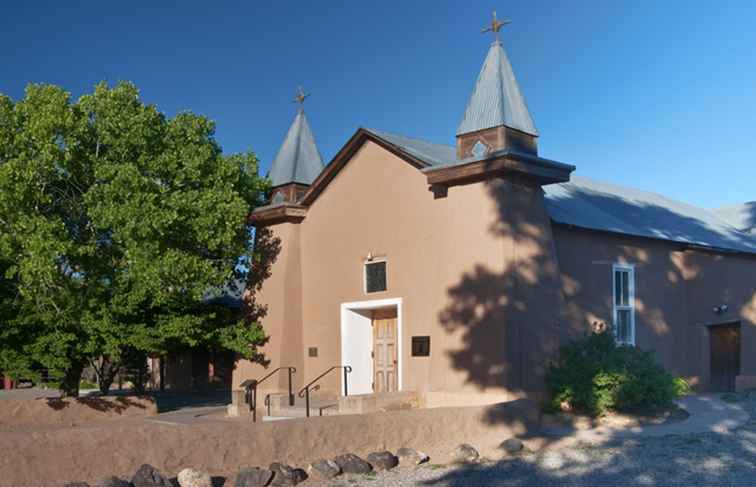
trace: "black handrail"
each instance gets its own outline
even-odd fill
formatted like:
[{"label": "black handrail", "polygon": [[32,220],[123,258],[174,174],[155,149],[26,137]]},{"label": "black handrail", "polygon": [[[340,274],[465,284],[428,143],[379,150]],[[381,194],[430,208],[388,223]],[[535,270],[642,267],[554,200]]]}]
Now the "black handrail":
[{"label": "black handrail", "polygon": [[339,365],[337,366],[333,366],[328,369],[306,385],[299,391],[298,395],[300,398],[304,397],[306,404],[306,416],[310,418],[310,389],[316,382],[335,369],[343,369],[344,387],[344,395],[348,397],[348,381],[347,374],[352,372],[351,366],[347,365]]},{"label": "black handrail", "polygon": [[[288,394],[290,406],[293,406],[295,401],[292,386],[292,375],[297,372],[295,367],[278,367],[259,380],[248,380],[243,382],[240,386],[245,388],[245,399],[249,406],[252,413],[252,418],[253,422],[256,422],[257,390],[258,386],[267,379],[276,373],[282,370],[288,370]],[[266,396],[267,405],[265,406],[269,406],[269,400]]]}]

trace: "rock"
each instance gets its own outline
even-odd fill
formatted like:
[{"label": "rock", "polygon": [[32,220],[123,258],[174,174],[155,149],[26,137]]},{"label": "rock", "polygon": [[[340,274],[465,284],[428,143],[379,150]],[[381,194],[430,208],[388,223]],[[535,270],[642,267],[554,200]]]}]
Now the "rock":
[{"label": "rock", "polygon": [[133,485],[128,481],[124,480],[114,476],[112,476],[101,480],[98,484],[98,487],[130,487]]},{"label": "rock", "polygon": [[173,487],[172,483],[165,477],[154,467],[148,464],[143,464],[134,475],[131,481],[134,487]]},{"label": "rock", "polygon": [[379,470],[389,470],[397,466],[399,462],[398,458],[389,451],[371,452],[366,458],[367,462],[371,464],[374,469]]},{"label": "rock", "polygon": [[522,441],[516,438],[509,438],[503,442],[500,446],[503,450],[510,454],[514,454],[519,452],[523,449],[523,445]]},{"label": "rock", "polygon": [[454,451],[454,461],[461,463],[465,463],[474,462],[479,458],[479,454],[477,450],[472,446],[468,444],[460,444]]},{"label": "rock", "polygon": [[307,473],[302,469],[275,462],[271,464],[269,468],[272,471],[274,475],[270,485],[276,487],[288,487],[293,486],[307,479]]},{"label": "rock", "polygon": [[322,459],[309,464],[308,470],[311,475],[314,474],[323,479],[331,479],[341,474],[341,467],[332,460]]},{"label": "rock", "polygon": [[416,450],[412,448],[404,447],[398,450],[396,454],[399,460],[399,464],[402,466],[415,466],[429,461],[429,456],[422,452]]},{"label": "rock", "polygon": [[267,469],[263,469],[256,467],[244,468],[240,470],[236,477],[234,487],[263,487],[267,486],[273,477],[274,473]]},{"label": "rock", "polygon": [[84,482],[69,482],[64,485],[64,487],[90,487],[90,485],[88,483]]},{"label": "rock", "polygon": [[211,478],[208,473],[190,468],[185,468],[179,472],[177,477],[180,487],[213,487]]},{"label": "rock", "polygon": [[372,471],[372,466],[367,462],[358,456],[350,453],[335,457],[334,461],[341,469],[343,473],[354,474],[364,474]]}]

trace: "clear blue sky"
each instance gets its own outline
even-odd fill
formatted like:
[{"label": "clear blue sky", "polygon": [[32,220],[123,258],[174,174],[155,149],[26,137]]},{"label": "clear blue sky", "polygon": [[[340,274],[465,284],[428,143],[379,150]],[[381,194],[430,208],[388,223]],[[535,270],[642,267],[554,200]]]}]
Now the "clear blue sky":
[{"label": "clear blue sky", "polygon": [[267,169],[296,111],[291,100],[299,83],[312,93],[305,108],[323,156],[328,161],[360,125],[450,144],[491,39],[479,33],[493,9],[514,22],[503,30],[504,43],[541,135],[540,155],[579,166],[578,174],[659,192],[702,206],[717,206],[756,199],[756,1],[513,1],[420,2],[290,1],[185,2],[140,1],[118,2],[3,2],[0,6],[0,92],[19,99],[27,82],[55,82],[78,96],[100,81],[132,80],[141,90],[143,99],[170,115],[187,108],[217,121],[217,138],[226,152],[254,149]]}]

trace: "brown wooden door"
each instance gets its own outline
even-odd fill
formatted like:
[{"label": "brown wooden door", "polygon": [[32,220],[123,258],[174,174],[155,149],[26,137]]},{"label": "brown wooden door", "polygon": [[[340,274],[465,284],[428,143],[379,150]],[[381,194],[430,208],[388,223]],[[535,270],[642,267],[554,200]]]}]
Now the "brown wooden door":
[{"label": "brown wooden door", "polygon": [[386,392],[392,392],[397,390],[398,359],[397,354],[397,323],[396,310],[377,310],[373,312],[372,320],[373,326],[373,360],[374,374],[373,389],[375,393]]},{"label": "brown wooden door", "polygon": [[731,324],[729,325],[719,325],[709,327],[710,335],[710,365],[711,369],[710,388],[714,391],[735,391],[735,378],[740,372],[740,324]]}]

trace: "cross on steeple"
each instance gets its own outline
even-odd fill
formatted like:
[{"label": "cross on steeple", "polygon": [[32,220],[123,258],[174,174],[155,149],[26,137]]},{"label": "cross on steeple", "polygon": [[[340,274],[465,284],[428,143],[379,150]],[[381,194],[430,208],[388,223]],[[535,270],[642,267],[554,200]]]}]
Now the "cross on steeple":
[{"label": "cross on steeple", "polygon": [[481,30],[481,33],[492,32],[495,36],[495,40],[498,44],[500,42],[499,33],[500,29],[504,26],[511,23],[511,20],[505,19],[501,21],[497,20],[496,11],[492,11],[492,20],[490,26]]},{"label": "cross on steeple", "polygon": [[300,85],[298,88],[298,92],[293,101],[295,103],[299,103],[301,108],[306,98],[310,96],[310,94],[304,92],[303,88]]}]

